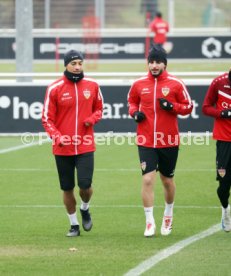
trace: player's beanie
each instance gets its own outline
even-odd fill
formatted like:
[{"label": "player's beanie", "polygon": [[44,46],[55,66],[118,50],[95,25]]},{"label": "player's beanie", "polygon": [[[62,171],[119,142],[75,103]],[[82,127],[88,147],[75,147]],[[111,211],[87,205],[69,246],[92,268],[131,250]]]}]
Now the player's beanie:
[{"label": "player's beanie", "polygon": [[153,45],[149,52],[148,57],[148,62],[152,62],[153,60],[163,62],[166,66],[167,64],[167,54],[166,52],[161,46]]},{"label": "player's beanie", "polygon": [[67,52],[64,56],[64,66],[66,66],[73,60],[78,59],[83,60],[83,54],[80,52],[75,50],[71,50]]}]

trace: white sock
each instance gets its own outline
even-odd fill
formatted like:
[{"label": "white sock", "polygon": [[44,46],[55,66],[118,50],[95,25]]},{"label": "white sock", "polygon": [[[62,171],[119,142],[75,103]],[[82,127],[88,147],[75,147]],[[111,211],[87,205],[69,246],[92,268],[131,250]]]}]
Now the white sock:
[{"label": "white sock", "polygon": [[222,205],[223,212],[228,213],[230,213],[230,205],[228,203],[228,205],[225,209]]},{"label": "white sock", "polygon": [[70,222],[70,225],[79,225],[78,218],[77,220],[76,212],[72,214],[67,214]]},{"label": "white sock", "polygon": [[154,222],[153,210],[153,206],[151,207],[144,207],[144,211],[146,219],[146,223],[154,223],[155,221]]},{"label": "white sock", "polygon": [[81,205],[80,208],[81,210],[85,210],[85,211],[89,209],[89,203],[91,202],[84,203],[86,202],[81,201]]},{"label": "white sock", "polygon": [[165,202],[165,207],[164,216],[173,216],[173,210],[174,202],[170,204],[166,203]]}]

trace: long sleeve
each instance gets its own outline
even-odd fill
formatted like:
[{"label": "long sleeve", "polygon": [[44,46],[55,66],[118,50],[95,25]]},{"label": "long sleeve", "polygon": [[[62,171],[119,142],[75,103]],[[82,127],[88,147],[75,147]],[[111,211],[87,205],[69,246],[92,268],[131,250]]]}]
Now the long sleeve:
[{"label": "long sleeve", "polygon": [[103,97],[100,88],[97,86],[96,96],[95,97],[93,107],[93,111],[92,115],[85,120],[85,122],[88,122],[92,124],[93,125],[100,121],[102,117],[103,107]]},{"label": "long sleeve", "polygon": [[190,96],[185,85],[181,82],[179,84],[179,89],[177,95],[177,102],[173,102],[173,112],[180,115],[187,115],[191,113],[193,108],[193,104]]},{"label": "long sleeve", "polygon": [[128,100],[129,112],[130,116],[133,116],[134,112],[139,111],[139,109],[140,99],[137,91],[135,87],[135,85],[132,85],[128,94]]},{"label": "long sleeve", "polygon": [[210,116],[216,118],[220,117],[220,109],[219,111],[216,107],[217,97],[217,90],[215,82],[213,81],[211,85],[209,87],[204,100],[202,108],[202,111],[205,115]]},{"label": "long sleeve", "polygon": [[56,114],[57,108],[56,103],[55,96],[52,89],[52,86],[47,88],[45,99],[44,102],[44,106],[42,116],[42,123],[45,130],[51,138],[55,138],[56,139],[60,138],[61,134],[55,126]]}]

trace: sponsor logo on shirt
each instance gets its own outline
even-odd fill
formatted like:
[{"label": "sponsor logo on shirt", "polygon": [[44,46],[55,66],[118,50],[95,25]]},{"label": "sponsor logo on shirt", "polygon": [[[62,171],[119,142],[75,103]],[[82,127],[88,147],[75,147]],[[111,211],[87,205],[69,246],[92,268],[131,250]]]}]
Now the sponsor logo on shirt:
[{"label": "sponsor logo on shirt", "polygon": [[63,101],[72,99],[72,97],[69,92],[64,92],[62,95],[61,100]]},{"label": "sponsor logo on shirt", "polygon": [[147,94],[151,93],[149,89],[150,88],[143,88],[141,92],[141,94]]}]

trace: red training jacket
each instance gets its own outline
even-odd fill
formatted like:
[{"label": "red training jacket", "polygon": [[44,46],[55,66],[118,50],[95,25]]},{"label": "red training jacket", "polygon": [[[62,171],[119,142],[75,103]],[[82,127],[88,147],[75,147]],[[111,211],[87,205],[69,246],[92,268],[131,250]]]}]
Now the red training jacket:
[{"label": "red training jacket", "polygon": [[[191,113],[193,106],[191,99],[187,90],[182,81],[169,74],[165,71],[157,77],[153,77],[150,71],[149,71],[148,75],[135,81],[131,87],[128,95],[129,113],[132,117],[135,111],[141,111],[145,114],[146,118],[141,122],[137,124],[137,144],[148,147],[159,148],[171,147],[179,145],[179,134],[177,118],[177,114],[186,115]],[[161,109],[158,100],[160,98],[164,98],[173,104],[173,110],[169,111]]]},{"label": "red training jacket", "polygon": [[228,78],[228,73],[224,73],[213,80],[211,84],[208,89],[206,96],[204,100],[202,110],[204,114],[215,118],[213,130],[213,138],[216,140],[228,141],[231,142],[231,119],[220,118],[221,111],[227,109],[231,109],[231,85]]},{"label": "red training jacket", "polygon": [[167,38],[167,36],[166,36],[169,30],[169,25],[166,21],[161,18],[156,17],[150,24],[149,27],[151,30],[151,31],[155,33],[155,35],[153,39],[154,43],[159,44],[164,44],[166,42]]},{"label": "red training jacket", "polygon": [[[93,125],[99,121],[102,117],[103,101],[102,95],[98,84],[93,80],[85,77],[77,83],[72,82],[64,76],[47,87],[42,117],[42,123],[46,131],[53,140],[53,154],[58,155],[75,155],[93,151],[95,151],[95,149]],[[60,137],[64,138],[64,145],[60,145]],[[87,127],[84,122],[89,122],[91,125]]]}]

